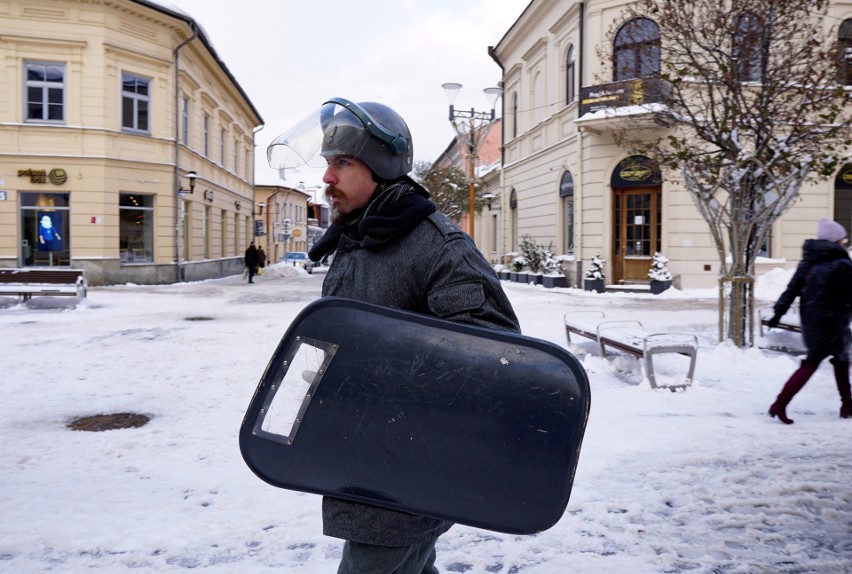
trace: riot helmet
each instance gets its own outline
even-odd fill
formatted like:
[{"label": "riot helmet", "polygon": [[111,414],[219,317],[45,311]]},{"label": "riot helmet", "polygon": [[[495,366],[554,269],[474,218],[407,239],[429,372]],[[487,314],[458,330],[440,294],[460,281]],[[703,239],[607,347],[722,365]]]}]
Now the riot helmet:
[{"label": "riot helmet", "polygon": [[393,180],[409,173],[413,166],[413,148],[411,134],[404,120],[392,109],[386,105],[374,102],[354,103],[342,98],[332,98],[294,127],[276,138],[267,149],[267,155],[270,166],[274,169],[292,169],[303,165],[325,168],[327,158],[342,155],[360,159],[382,180]]}]

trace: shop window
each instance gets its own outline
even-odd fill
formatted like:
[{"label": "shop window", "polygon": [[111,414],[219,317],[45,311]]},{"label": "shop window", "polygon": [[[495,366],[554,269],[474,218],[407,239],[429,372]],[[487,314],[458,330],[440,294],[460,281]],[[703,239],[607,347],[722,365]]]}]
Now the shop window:
[{"label": "shop window", "polygon": [[71,242],[70,225],[70,194],[62,193],[21,192],[20,217],[20,256],[22,266],[66,266],[70,264],[70,246]]},{"label": "shop window", "polygon": [[26,88],[26,120],[44,122],[65,122],[65,65],[60,63],[34,62],[27,62],[25,66],[26,78],[25,84]]},{"label": "shop window", "polygon": [[150,132],[150,120],[149,116],[150,104],[150,80],[127,73],[122,73],[122,129],[146,133]]},{"label": "shop window", "polygon": [[153,236],[154,224],[153,196],[138,194],[120,194],[119,205],[119,253],[121,262],[125,264],[153,262],[153,252],[154,240]]},{"label": "shop window", "polygon": [[573,255],[574,247],[573,241],[574,237],[574,182],[572,174],[567,170],[563,175],[560,184],[560,188],[559,192],[562,204],[563,222],[563,239],[564,253]]}]

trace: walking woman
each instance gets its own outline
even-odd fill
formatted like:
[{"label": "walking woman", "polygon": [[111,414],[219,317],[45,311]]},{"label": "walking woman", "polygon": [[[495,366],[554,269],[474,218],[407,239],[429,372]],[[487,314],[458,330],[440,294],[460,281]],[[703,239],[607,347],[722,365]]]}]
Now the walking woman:
[{"label": "walking woman", "polygon": [[787,417],[786,408],[796,393],[800,391],[817,369],[822,360],[830,356],[841,401],[840,418],[852,418],[852,396],[850,392],[849,366],[851,337],[850,330],[850,320],[852,316],[852,261],[847,251],[848,235],[843,226],[826,218],[819,220],[817,238],[804,241],[802,259],[786,289],[774,306],[774,315],[768,324],[771,328],[777,325],[797,296],[800,298],[800,312],[803,336],[807,351],[806,357],[784,386],[769,410],[770,417],[778,417],[784,424],[793,424],[793,420]]}]

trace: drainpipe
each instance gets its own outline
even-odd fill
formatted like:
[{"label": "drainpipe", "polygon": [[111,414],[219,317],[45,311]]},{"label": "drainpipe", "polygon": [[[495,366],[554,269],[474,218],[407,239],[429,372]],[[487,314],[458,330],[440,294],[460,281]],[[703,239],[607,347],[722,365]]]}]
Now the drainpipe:
[{"label": "drainpipe", "polygon": [[[575,247],[575,264],[577,287],[583,287],[583,218],[584,172],[584,151],[586,143],[584,128],[580,127],[578,139],[578,178],[575,197],[575,209],[577,217],[575,228],[579,230]],[[584,47],[585,37],[585,2],[579,2],[579,46],[578,85],[580,93],[583,87],[585,51]],[[578,103],[578,119],[580,116],[580,103]]]},{"label": "drainpipe", "polygon": [[[505,193],[505,174],[504,170],[505,162],[505,149],[504,145],[505,139],[505,93],[501,97],[501,144],[500,149],[501,153],[500,190],[500,243],[501,251],[505,251],[505,219],[506,209],[504,209]],[[488,53],[489,55],[501,69],[501,76],[500,87],[503,88],[503,79],[505,75],[505,69],[496,52],[494,46],[488,46]],[[501,255],[501,264],[502,262],[502,252]]]},{"label": "drainpipe", "polygon": [[179,44],[174,50],[174,63],[175,69],[174,76],[175,90],[174,97],[175,105],[174,109],[175,119],[174,158],[174,178],[173,187],[175,195],[175,207],[174,211],[175,219],[175,256],[176,282],[182,281],[180,259],[180,231],[182,223],[180,215],[180,211],[181,203],[179,189],[181,189],[180,178],[179,153],[180,143],[180,124],[179,101],[180,92],[179,87],[179,51],[198,36],[198,30],[194,21],[190,21],[190,27],[193,33],[189,38]]}]

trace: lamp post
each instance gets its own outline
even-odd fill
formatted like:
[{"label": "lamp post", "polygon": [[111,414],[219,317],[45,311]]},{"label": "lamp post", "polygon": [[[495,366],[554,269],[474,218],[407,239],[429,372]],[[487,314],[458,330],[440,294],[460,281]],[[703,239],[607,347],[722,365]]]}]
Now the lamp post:
[{"label": "lamp post", "polygon": [[[456,110],[454,106],[455,99],[462,86],[458,83],[445,83],[441,85],[449,101],[449,120],[457,134],[460,145],[466,144],[468,154],[469,170],[469,235],[474,241],[475,187],[475,165],[477,157],[477,151],[481,142],[481,128],[495,119],[495,103],[502,93],[502,89],[497,87],[491,87],[483,90],[491,106],[490,112],[477,112],[473,107],[469,110]],[[467,120],[459,123],[457,119]]]}]

